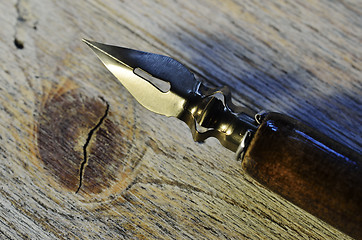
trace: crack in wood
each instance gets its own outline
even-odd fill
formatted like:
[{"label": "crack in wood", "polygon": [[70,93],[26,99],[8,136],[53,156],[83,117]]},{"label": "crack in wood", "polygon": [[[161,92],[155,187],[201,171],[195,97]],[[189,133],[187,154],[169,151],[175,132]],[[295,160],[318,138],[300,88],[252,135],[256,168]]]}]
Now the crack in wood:
[{"label": "crack in wood", "polygon": [[83,146],[83,160],[80,167],[79,184],[79,185],[75,193],[78,193],[81,188],[84,174],[85,170],[85,168],[88,162],[88,158],[87,149],[92,137],[96,131],[100,127],[107,116],[108,114],[109,108],[109,104],[103,97],[99,97],[106,105],[106,109],[104,114],[100,119],[96,125],[89,131],[85,144]]}]

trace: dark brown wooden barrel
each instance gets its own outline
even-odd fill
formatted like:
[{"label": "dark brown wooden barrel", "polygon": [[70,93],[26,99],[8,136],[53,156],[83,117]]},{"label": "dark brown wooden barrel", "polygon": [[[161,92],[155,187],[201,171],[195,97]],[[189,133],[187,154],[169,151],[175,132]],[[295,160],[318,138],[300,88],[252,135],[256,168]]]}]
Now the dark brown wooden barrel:
[{"label": "dark brown wooden barrel", "polygon": [[340,230],[358,239],[362,239],[362,162],[361,155],[345,146],[331,139],[298,121],[284,115],[276,113],[269,113],[262,122],[251,142],[246,152],[242,162],[243,169],[260,183],[300,207]]}]

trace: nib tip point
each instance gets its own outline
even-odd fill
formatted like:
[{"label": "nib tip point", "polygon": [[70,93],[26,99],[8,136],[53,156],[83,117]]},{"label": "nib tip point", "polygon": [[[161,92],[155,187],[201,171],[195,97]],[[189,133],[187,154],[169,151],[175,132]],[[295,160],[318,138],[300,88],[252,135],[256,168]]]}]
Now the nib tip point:
[{"label": "nib tip point", "polygon": [[91,41],[87,39],[83,38],[81,39],[84,43],[89,44],[93,41]]}]

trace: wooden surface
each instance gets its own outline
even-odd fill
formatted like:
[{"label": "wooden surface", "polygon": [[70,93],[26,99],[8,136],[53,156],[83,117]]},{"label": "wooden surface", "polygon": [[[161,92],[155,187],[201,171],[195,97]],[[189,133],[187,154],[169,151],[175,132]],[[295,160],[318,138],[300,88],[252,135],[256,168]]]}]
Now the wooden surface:
[{"label": "wooden surface", "polygon": [[[212,139],[203,144],[194,143],[187,126],[176,119],[163,117],[148,111],[139,105],[123,87],[118,84],[80,39],[84,38],[172,56],[186,65],[203,81],[214,86],[226,85],[232,88],[235,105],[246,105],[253,111],[264,109],[286,113],[312,125],[322,132],[360,152],[362,140],[361,117],[362,4],[360,0],[351,1],[205,1],[100,1],[10,0],[0,2],[0,114],[1,118],[0,129],[0,239],[11,239],[156,239],[296,239],[348,239],[349,237],[261,187],[245,174],[231,152]],[[81,179],[82,183],[79,192],[75,194]]]}]

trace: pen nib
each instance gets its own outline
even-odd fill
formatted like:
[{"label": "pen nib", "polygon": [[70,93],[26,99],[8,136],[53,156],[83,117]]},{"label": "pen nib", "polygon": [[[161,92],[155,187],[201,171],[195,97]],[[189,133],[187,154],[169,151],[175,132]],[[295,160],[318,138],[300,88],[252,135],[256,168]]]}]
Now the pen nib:
[{"label": "pen nib", "polygon": [[83,40],[95,53],[107,68],[122,84],[135,98],[141,105],[154,112],[168,116],[172,116],[177,117],[184,109],[185,99],[166,88],[161,90],[158,84],[155,83],[156,81],[167,84],[168,82],[163,79],[159,79],[153,76],[145,70],[151,68],[143,64],[139,64],[140,60],[148,54],[143,52],[125,48],[107,45],[83,39]]},{"label": "pen nib", "polygon": [[217,89],[211,89],[205,86],[195,79],[193,74],[183,65],[179,62],[167,56],[134,50],[126,48],[108,45],[83,39],[84,42],[89,46],[108,69],[123,85],[135,98],[141,105],[154,112],[168,116],[173,116],[178,118],[187,123],[191,130],[195,141],[202,141],[209,137],[216,137],[226,147],[233,151],[237,151],[240,144],[243,140],[243,136],[250,130],[255,130],[257,127],[254,119],[243,113],[235,113],[231,108],[231,99],[227,88]]}]

